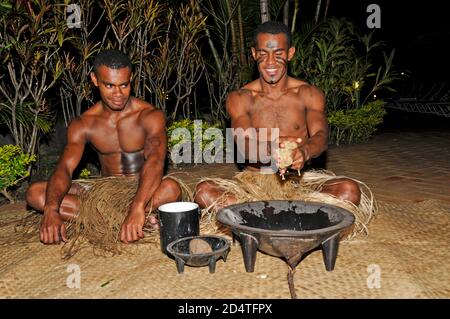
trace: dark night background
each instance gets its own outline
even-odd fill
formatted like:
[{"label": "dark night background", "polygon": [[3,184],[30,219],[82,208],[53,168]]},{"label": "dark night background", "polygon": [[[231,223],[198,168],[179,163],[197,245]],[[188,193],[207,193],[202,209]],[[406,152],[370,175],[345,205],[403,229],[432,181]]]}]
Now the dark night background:
[{"label": "dark night background", "polygon": [[355,22],[362,32],[372,31],[366,25],[366,19],[371,14],[366,12],[367,6],[372,3],[378,4],[381,9],[381,29],[375,29],[375,35],[386,42],[387,46],[396,48],[396,65],[400,68],[409,70],[413,75],[428,81],[446,80],[450,71],[450,64],[447,45],[450,39],[450,14],[446,9],[446,2],[433,0],[419,3],[403,0],[347,0],[343,1],[331,1],[329,11],[332,16],[345,17]]},{"label": "dark night background", "polygon": [[[408,93],[408,88],[419,85],[430,87],[434,84],[446,82],[450,85],[448,77],[450,70],[450,57],[448,47],[450,40],[450,13],[447,9],[446,1],[438,1],[434,0],[418,2],[403,0],[347,0],[343,1],[330,1],[329,15],[346,18],[354,22],[361,32],[368,32],[375,30],[375,36],[377,40],[383,40],[386,44],[386,51],[390,51],[389,47],[396,49],[394,64],[398,69],[407,71],[409,75],[407,80],[402,83],[398,83],[399,91],[396,96]],[[388,113],[379,131],[433,129],[446,130],[450,129],[450,122],[449,118],[417,113],[409,113],[388,109]],[[370,3],[379,4],[381,11],[381,29],[368,29],[366,25],[366,19],[371,14],[366,12],[366,8]],[[314,7],[314,1],[310,4]]]}]

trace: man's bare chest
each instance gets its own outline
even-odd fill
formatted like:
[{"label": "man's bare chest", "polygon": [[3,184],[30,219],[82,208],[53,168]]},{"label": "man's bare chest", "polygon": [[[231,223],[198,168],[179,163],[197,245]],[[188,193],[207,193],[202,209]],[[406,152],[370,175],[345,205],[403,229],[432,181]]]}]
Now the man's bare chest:
[{"label": "man's bare chest", "polygon": [[257,101],[251,106],[249,114],[252,126],[258,128],[278,128],[282,131],[290,131],[303,130],[306,126],[306,116],[304,107],[298,103],[293,102],[285,99],[281,99],[278,101]]},{"label": "man's bare chest", "polygon": [[135,119],[124,119],[116,122],[107,120],[97,123],[96,127],[91,128],[88,140],[93,147],[101,154],[106,155],[116,153],[133,153],[142,150],[144,146],[145,136],[145,130],[139,125]]}]

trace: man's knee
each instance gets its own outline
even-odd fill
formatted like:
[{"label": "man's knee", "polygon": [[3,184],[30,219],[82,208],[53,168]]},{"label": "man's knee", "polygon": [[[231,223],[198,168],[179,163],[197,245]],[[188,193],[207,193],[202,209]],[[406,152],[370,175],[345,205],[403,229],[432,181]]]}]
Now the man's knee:
[{"label": "man's knee", "polygon": [[339,198],[349,201],[355,204],[355,205],[359,205],[361,197],[361,192],[358,183],[352,180],[346,179],[341,183],[340,188],[340,193]]},{"label": "man's knee", "polygon": [[203,181],[198,184],[196,188],[195,193],[194,201],[198,204],[199,204],[201,208],[208,207],[210,203],[210,199],[214,188],[214,184],[210,182],[206,181]]},{"label": "man's knee", "polygon": [[28,205],[34,208],[39,210],[43,209],[43,207],[45,203],[45,195],[47,182],[39,181],[31,184],[28,188],[26,192],[26,201]]},{"label": "man's knee", "polygon": [[171,201],[176,201],[181,199],[182,191],[180,185],[174,180],[170,178],[166,179],[162,181],[162,186],[169,195]]}]

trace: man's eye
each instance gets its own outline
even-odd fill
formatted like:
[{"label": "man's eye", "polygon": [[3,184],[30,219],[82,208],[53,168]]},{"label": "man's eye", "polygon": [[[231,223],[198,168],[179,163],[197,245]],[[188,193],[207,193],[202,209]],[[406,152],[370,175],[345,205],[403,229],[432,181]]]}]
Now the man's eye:
[{"label": "man's eye", "polygon": [[128,84],[124,84],[120,86],[123,88],[127,88],[128,86]]},{"label": "man's eye", "polygon": [[110,84],[106,84],[105,87],[108,88],[112,88],[112,85]]}]

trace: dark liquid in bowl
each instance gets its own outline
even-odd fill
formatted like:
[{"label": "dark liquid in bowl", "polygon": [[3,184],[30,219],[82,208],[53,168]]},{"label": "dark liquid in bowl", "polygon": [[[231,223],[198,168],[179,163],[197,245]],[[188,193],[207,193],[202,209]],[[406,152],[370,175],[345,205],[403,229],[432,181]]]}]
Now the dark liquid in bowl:
[{"label": "dark liquid in bowl", "polygon": [[284,210],[274,213],[270,206],[263,209],[263,216],[258,216],[246,210],[238,211],[244,221],[242,225],[255,228],[277,231],[283,230],[298,231],[305,231],[326,228],[338,224],[338,221],[332,222],[330,220],[328,214],[319,209],[314,213],[297,213],[293,210]]}]

